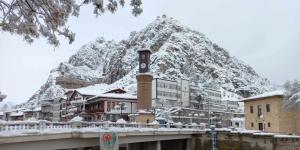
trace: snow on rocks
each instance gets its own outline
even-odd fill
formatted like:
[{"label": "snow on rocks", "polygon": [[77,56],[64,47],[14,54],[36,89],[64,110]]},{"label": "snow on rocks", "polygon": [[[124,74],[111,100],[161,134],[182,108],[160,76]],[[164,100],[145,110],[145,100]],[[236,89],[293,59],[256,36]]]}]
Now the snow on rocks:
[{"label": "snow on rocks", "polygon": [[[238,93],[240,89],[248,91],[252,94],[258,94],[270,90],[271,87],[269,81],[261,77],[249,66],[234,57],[230,56],[229,52],[211,41],[203,34],[180,24],[177,20],[166,17],[159,17],[139,32],[132,32],[128,38],[118,42],[105,40],[104,38],[99,38],[94,41],[81,47],[78,52],[71,56],[68,62],[63,62],[56,68],[52,70],[46,83],[32,96],[28,102],[37,103],[44,99],[53,99],[61,97],[67,89],[56,84],[56,77],[63,77],[85,81],[91,83],[100,83],[100,81],[107,83],[106,88],[119,87],[123,87],[131,93],[136,93],[136,75],[138,71],[138,56],[137,51],[145,47],[150,48],[152,52],[150,66],[153,75],[161,78],[172,79],[182,78],[188,79],[192,82],[199,82],[203,84],[209,83],[213,81],[220,87],[230,92]],[[102,87],[99,86],[100,92]]]}]

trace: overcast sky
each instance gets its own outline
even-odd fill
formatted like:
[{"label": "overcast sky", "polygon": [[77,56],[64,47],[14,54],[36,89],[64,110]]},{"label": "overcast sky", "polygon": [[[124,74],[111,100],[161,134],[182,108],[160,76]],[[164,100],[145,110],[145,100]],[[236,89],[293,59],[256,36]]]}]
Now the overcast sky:
[{"label": "overcast sky", "polygon": [[138,17],[133,17],[128,7],[119,10],[113,15],[108,13],[97,18],[93,15],[91,6],[82,8],[79,18],[70,18],[69,23],[70,29],[76,33],[76,41],[70,46],[67,40],[61,39],[61,46],[55,49],[49,45],[45,39],[39,39],[30,45],[24,42],[21,37],[15,35],[11,35],[0,30],[0,91],[8,96],[6,101],[21,102],[27,101],[31,95],[47,80],[50,70],[56,67],[60,62],[67,61],[69,57],[77,51],[82,45],[94,40],[96,37],[103,36],[107,39],[121,40],[128,37],[129,33],[132,31],[141,29],[160,15],[165,14],[178,20],[184,25],[204,33],[207,37],[227,50],[234,56],[250,65],[261,75],[269,79],[272,83],[281,84],[288,79],[295,79],[300,77],[300,10],[300,0],[253,0],[249,1],[237,0],[184,0],[166,0],[162,1],[144,0],[143,5],[144,13]]}]

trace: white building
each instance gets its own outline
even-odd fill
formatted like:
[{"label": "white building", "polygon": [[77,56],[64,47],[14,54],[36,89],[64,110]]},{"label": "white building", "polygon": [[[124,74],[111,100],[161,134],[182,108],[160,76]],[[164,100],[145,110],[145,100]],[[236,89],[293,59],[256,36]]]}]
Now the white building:
[{"label": "white building", "polygon": [[204,92],[207,93],[207,99],[205,99],[202,103],[202,109],[207,111],[214,112],[225,112],[227,110],[226,106],[226,102],[221,100],[221,91],[216,89],[210,88],[204,88]]},{"label": "white building", "polygon": [[189,81],[187,80],[181,79],[177,81],[167,80],[166,79],[154,78],[153,82],[152,83],[152,103],[154,107],[174,107],[176,106],[189,107],[190,103],[189,86]]},{"label": "white building", "polygon": [[201,103],[199,98],[197,97],[200,96],[201,90],[199,86],[195,85],[190,85],[190,108],[199,109],[201,109]]}]

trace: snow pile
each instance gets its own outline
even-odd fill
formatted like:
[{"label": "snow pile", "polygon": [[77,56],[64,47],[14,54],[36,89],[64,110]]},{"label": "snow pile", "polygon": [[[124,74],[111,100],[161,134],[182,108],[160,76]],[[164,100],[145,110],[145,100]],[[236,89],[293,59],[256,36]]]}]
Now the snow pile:
[{"label": "snow pile", "polygon": [[191,123],[191,126],[197,126],[199,124],[195,123]]},{"label": "snow pile", "polygon": [[122,123],[120,124],[127,123],[124,119],[120,118],[122,119],[119,119],[115,122],[118,123]]},{"label": "snow pile", "polygon": [[31,122],[35,122],[39,121],[35,118],[31,117],[32,118],[29,118],[25,121]]},{"label": "snow pile", "polygon": [[83,118],[79,116],[77,116],[73,118],[72,117],[71,122],[76,122],[83,121]]}]

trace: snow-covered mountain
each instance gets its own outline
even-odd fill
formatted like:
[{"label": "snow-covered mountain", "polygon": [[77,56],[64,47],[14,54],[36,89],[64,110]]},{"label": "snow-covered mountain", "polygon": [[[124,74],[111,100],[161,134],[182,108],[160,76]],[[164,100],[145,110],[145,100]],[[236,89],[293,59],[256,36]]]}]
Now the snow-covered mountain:
[{"label": "snow-covered mountain", "polygon": [[188,28],[180,24],[177,20],[163,16],[159,17],[139,32],[132,32],[128,38],[118,42],[112,41],[108,41],[103,38],[99,38],[95,41],[81,47],[78,52],[69,58],[68,62],[63,62],[56,68],[52,70],[47,81],[30,99],[25,105],[35,105],[41,100],[56,98],[62,96],[66,89],[56,83],[57,77],[62,77],[84,81],[88,83],[98,83],[97,81],[105,82],[108,88],[117,87],[123,87],[130,91],[134,91],[136,81],[135,76],[138,70],[137,50],[144,48],[149,48],[152,50],[151,61],[151,70],[155,76],[170,79],[183,78],[188,79],[192,82],[198,82],[202,84],[213,83],[226,90],[237,93],[241,89],[248,91],[252,94],[258,94],[270,90],[270,84],[268,80],[258,75],[253,68],[234,57],[230,55],[228,51],[222,48],[208,39],[205,35],[197,31]]}]

